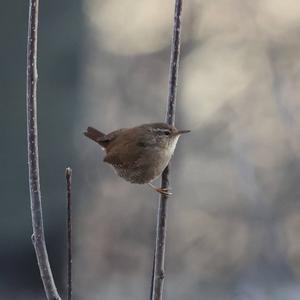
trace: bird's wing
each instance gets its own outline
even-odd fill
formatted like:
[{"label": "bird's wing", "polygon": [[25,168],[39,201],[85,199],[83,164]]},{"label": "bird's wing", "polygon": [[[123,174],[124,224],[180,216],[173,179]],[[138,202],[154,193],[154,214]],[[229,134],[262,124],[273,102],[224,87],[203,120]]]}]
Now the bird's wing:
[{"label": "bird's wing", "polygon": [[123,134],[122,138],[116,138],[112,140],[107,149],[107,154],[103,161],[113,165],[118,166],[123,168],[134,167],[141,157],[144,151],[144,144],[140,143],[136,136],[125,133],[126,137]]}]

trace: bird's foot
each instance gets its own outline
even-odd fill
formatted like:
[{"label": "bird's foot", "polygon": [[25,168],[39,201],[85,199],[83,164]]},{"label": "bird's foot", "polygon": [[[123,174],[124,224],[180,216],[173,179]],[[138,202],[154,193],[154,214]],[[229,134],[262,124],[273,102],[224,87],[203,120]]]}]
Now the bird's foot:
[{"label": "bird's foot", "polygon": [[169,195],[169,196],[173,194],[168,190],[170,189],[164,188],[156,188],[155,190],[159,193],[165,195]]},{"label": "bird's foot", "polygon": [[157,192],[163,195],[167,195],[169,196],[173,194],[169,191],[169,189],[167,188],[158,188],[153,185],[150,183],[147,184]]}]

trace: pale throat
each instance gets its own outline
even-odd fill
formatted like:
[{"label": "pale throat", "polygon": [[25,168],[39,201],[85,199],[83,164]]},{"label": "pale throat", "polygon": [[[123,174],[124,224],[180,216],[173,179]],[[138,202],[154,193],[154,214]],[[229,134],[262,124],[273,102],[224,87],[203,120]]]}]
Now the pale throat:
[{"label": "pale throat", "polygon": [[167,153],[171,156],[172,156],[175,150],[177,142],[178,142],[179,136],[179,135],[170,140],[169,147],[167,149],[169,150],[166,150],[170,153]]}]

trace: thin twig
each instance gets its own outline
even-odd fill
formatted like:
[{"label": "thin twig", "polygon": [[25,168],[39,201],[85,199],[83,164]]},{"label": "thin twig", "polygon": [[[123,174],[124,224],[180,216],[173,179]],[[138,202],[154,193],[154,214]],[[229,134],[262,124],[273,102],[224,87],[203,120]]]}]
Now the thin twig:
[{"label": "thin twig", "polygon": [[32,220],[33,232],[32,239],[36,254],[41,277],[46,295],[48,300],[56,300],[61,299],[57,291],[54,281],[48,258],[44,234],[43,220],[41,198],[39,172],[37,122],[37,105],[36,101],[37,81],[37,42],[39,2],[38,0],[30,0],[28,27],[27,56],[27,131],[28,153],[29,181]]},{"label": "thin twig", "polygon": [[[168,196],[162,193],[159,200],[159,204],[157,218],[157,224],[156,239],[154,263],[154,273],[152,285],[151,298],[153,300],[162,300],[163,286],[165,274],[165,258],[166,236],[167,202]],[[169,90],[167,106],[166,122],[171,125],[175,125],[175,116],[176,100],[177,86],[178,68],[179,64],[180,44],[181,21],[182,5],[182,0],[175,0],[175,8],[173,32],[172,47],[171,51],[169,83]],[[169,188],[169,166],[167,166],[162,175],[161,186],[163,188]]]},{"label": "thin twig", "polygon": [[67,187],[67,250],[68,248],[67,259],[68,262],[67,267],[67,290],[68,300],[72,300],[72,210],[71,193],[72,173],[72,168],[68,167],[65,172]]},{"label": "thin twig", "polygon": [[150,300],[152,300],[154,288],[154,279],[155,267],[156,255],[155,253],[156,249],[154,249],[153,261],[152,266],[152,274],[151,279],[150,294]]}]

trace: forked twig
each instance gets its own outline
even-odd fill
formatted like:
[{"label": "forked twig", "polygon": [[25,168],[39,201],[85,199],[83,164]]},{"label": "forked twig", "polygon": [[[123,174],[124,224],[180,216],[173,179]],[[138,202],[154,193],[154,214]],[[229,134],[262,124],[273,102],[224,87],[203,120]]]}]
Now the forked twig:
[{"label": "forked twig", "polygon": [[54,281],[48,258],[44,234],[43,219],[40,186],[39,170],[38,149],[37,113],[37,103],[36,99],[37,83],[37,42],[38,22],[39,0],[30,0],[28,27],[27,56],[27,92],[26,96],[27,100],[27,132],[28,154],[29,180],[30,195],[33,232],[32,239],[45,292],[48,300],[59,300],[61,299],[57,291]]},{"label": "forked twig", "polygon": [[[157,218],[156,241],[154,259],[154,270],[151,289],[151,300],[162,300],[163,286],[165,274],[165,259],[166,237],[167,206],[168,195],[164,194],[160,195]],[[180,47],[181,18],[182,8],[182,0],[175,0],[175,9],[171,55],[170,63],[169,86],[169,90],[167,106],[166,123],[174,126],[175,120],[176,97],[177,89],[177,82],[179,61]],[[168,165],[162,174],[161,187],[167,189],[169,186],[169,167]]]}]

